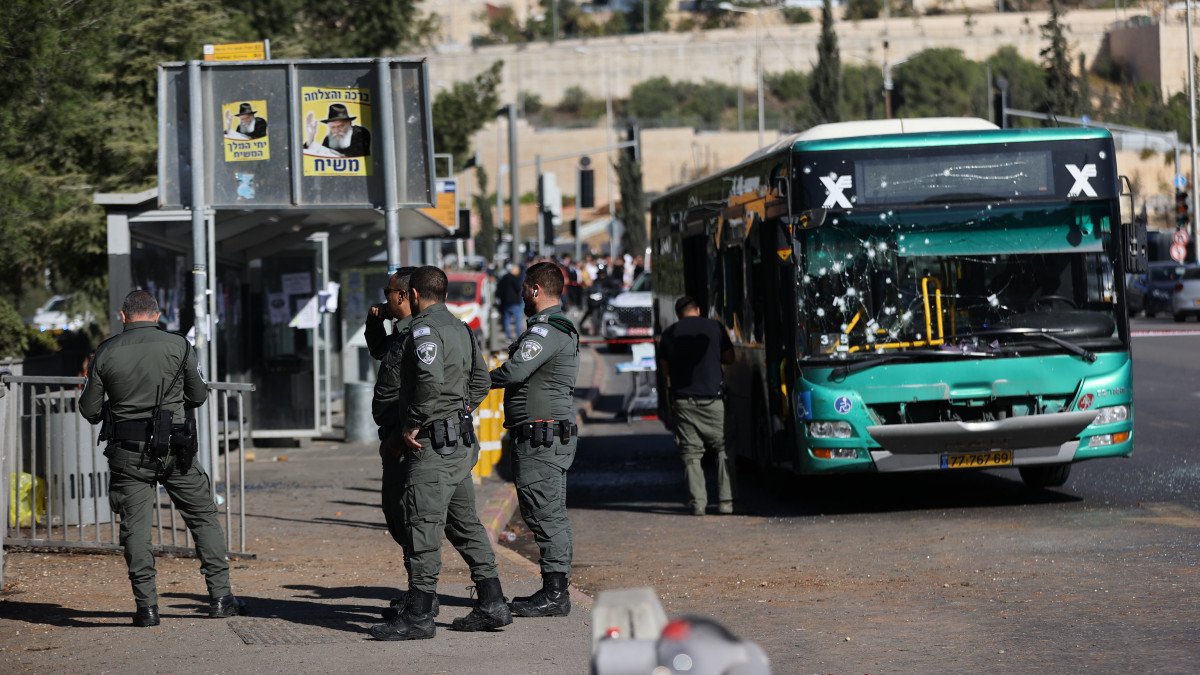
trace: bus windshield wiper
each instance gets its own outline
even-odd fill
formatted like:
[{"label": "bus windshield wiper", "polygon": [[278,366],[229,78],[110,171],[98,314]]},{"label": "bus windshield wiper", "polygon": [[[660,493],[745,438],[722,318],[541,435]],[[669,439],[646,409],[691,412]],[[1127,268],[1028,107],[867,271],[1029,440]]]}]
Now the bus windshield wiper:
[{"label": "bus windshield wiper", "polygon": [[1080,346],[1063,339],[1053,333],[1065,332],[1065,329],[1036,328],[1002,328],[1000,329],[989,329],[950,336],[945,339],[949,340],[959,338],[986,336],[1015,335],[1026,335],[1040,337],[1057,345],[1068,352],[1079,356],[1089,363],[1095,362],[1097,358],[1095,353]]},{"label": "bus windshield wiper", "polygon": [[995,356],[987,352],[965,351],[957,349],[928,349],[914,350],[910,349],[902,352],[879,355],[875,357],[846,363],[833,369],[828,377],[832,381],[844,379],[847,375],[858,372],[891,362],[900,360],[909,361],[918,356],[948,357],[959,356],[966,356],[979,358]]}]

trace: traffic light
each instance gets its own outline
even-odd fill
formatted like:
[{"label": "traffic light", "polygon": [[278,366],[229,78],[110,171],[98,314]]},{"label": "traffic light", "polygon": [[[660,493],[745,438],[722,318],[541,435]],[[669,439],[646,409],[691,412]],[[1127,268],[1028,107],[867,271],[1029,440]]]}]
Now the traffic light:
[{"label": "traffic light", "polygon": [[552,247],[554,244],[554,213],[548,208],[543,207],[540,212],[540,219],[542,227],[542,239],[545,244]]},{"label": "traffic light", "polygon": [[580,208],[594,208],[594,170],[589,168],[579,168],[580,178],[579,177],[580,186],[580,194],[578,200]]},{"label": "traffic light", "polygon": [[1175,219],[1177,227],[1187,227],[1190,222],[1189,206],[1188,197],[1188,192],[1184,191],[1177,191],[1175,202]]}]

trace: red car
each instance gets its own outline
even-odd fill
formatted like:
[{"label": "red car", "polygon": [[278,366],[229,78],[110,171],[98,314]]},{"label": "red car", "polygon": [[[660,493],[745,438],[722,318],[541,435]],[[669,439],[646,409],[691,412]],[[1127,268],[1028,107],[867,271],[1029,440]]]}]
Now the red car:
[{"label": "red car", "polygon": [[482,342],[484,336],[484,328],[488,315],[490,293],[488,287],[488,275],[483,272],[460,271],[447,273],[448,282],[446,303],[448,308],[456,317],[465,322]]}]

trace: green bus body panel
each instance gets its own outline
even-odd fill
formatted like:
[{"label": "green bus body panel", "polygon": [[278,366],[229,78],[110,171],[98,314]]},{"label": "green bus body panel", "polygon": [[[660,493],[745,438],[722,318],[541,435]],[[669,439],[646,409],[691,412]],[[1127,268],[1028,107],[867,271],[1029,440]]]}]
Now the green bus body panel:
[{"label": "green bus body panel", "polygon": [[[1130,418],[1123,422],[1090,426],[1082,433],[1074,461],[1103,457],[1130,456],[1133,450],[1132,370],[1129,353],[1099,353],[1095,362],[1089,364],[1074,356],[1060,355],[1040,357],[1002,358],[945,364],[931,363],[884,365],[849,375],[837,382],[829,380],[834,368],[807,368],[804,377],[796,383],[795,392],[809,392],[811,418],[799,420],[796,467],[803,473],[874,471],[874,465],[868,451],[881,448],[865,430],[877,422],[867,408],[872,405],[927,401],[952,401],[964,404],[995,398],[1031,396],[1065,400],[1064,412],[1077,410],[1081,398],[1090,393],[1092,402],[1088,410],[1123,404],[1130,407]],[[804,429],[810,421],[845,421],[853,425],[852,437],[847,439],[808,438]],[[812,457],[808,448],[857,448],[864,451],[857,460],[827,460]],[[1095,448],[1088,447],[1087,440],[1092,435],[1130,432],[1130,438],[1123,443]],[[836,410],[835,402],[845,396],[853,405],[844,415]],[[941,452],[931,448],[931,454]]]},{"label": "green bus body panel", "polygon": [[892,134],[811,140],[800,140],[793,144],[792,151],[798,153],[811,152],[844,151],[955,146],[1001,143],[1051,142],[1095,140],[1111,140],[1111,134],[1108,130],[1097,128],[1048,128],[1044,129],[1016,129],[922,133],[916,134]]}]

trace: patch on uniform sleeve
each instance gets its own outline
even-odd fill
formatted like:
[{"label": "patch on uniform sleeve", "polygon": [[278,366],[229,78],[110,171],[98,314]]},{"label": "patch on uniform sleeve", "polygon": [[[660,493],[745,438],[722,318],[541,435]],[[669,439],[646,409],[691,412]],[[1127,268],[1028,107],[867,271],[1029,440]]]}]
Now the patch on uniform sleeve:
[{"label": "patch on uniform sleeve", "polygon": [[[417,346],[416,353],[419,359],[424,363],[428,365],[434,361],[437,355],[437,345],[432,342],[426,342]],[[418,329],[421,330],[428,330],[426,329]]]},{"label": "patch on uniform sleeve", "polygon": [[548,337],[548,329],[543,326],[535,326],[530,328],[530,332],[535,333],[544,337]]},{"label": "patch on uniform sleeve", "polygon": [[417,338],[430,335],[432,330],[427,326],[423,326],[412,331],[412,337]]},{"label": "patch on uniform sleeve", "polygon": [[529,361],[536,357],[542,351],[543,347],[539,342],[531,339],[522,341],[518,355],[522,361]]}]

